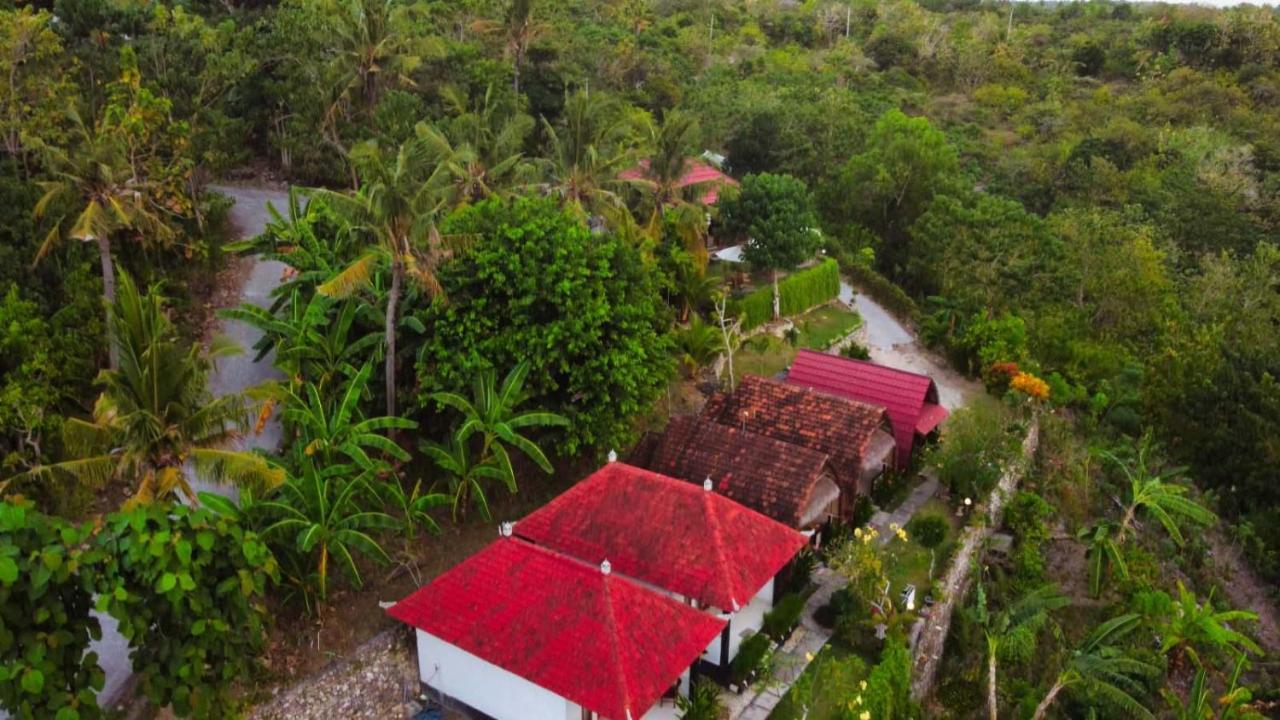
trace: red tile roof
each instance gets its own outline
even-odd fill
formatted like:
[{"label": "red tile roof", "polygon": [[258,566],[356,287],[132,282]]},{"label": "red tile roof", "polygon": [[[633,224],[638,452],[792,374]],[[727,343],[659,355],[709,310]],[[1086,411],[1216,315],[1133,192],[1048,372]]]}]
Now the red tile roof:
[{"label": "red tile roof", "polygon": [[900,467],[905,467],[910,460],[916,433],[927,434],[946,417],[947,411],[938,404],[938,394],[934,382],[927,376],[854,359],[802,349],[798,354],[789,371],[787,382],[842,397],[887,408],[893,425]]},{"label": "red tile roof", "polygon": [[615,572],[724,610],[735,611],[745,605],[806,544],[805,536],[788,527],[703,487],[615,461],[590,475],[540,509],[515,524],[517,536],[593,563],[608,559]]},{"label": "red tile roof", "polygon": [[691,416],[672,418],[663,434],[657,438],[642,465],[651,470],[699,484],[709,477],[714,481],[716,492],[794,528],[800,526],[805,509],[825,472],[834,478],[826,454],[745,431],[720,423]]},{"label": "red tile roof", "polygon": [[684,605],[619,576],[518,539],[500,539],[390,608],[388,614],[607,718],[638,720],[699,656],[725,625],[725,620]]},{"label": "red tile roof", "polygon": [[887,414],[883,408],[815,391],[799,386],[747,374],[732,394],[718,394],[709,399],[702,412],[702,417],[750,432],[827,454],[842,488],[857,489],[861,461],[868,446],[879,427],[889,427]]},{"label": "red tile roof", "polygon": [[[703,192],[699,199],[703,205],[712,205],[717,202],[719,192],[722,186],[727,185],[737,186],[739,182],[713,166],[699,160],[691,159],[687,161],[687,169],[685,174],[680,180],[677,186],[682,188],[692,185],[703,185]],[[649,165],[649,159],[642,159],[636,167],[625,170],[619,173],[619,178],[626,180],[638,180],[643,179],[647,176]]]}]

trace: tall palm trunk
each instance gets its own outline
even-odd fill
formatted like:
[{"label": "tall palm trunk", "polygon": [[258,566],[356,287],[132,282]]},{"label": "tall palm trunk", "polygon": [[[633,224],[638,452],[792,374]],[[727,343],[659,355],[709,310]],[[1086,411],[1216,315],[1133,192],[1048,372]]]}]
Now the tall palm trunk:
[{"label": "tall palm trunk", "polygon": [[987,698],[988,712],[990,720],[997,720],[998,712],[997,689],[997,659],[995,649],[989,642],[988,663],[988,687]]},{"label": "tall palm trunk", "polygon": [[[398,305],[403,284],[404,264],[398,257],[392,260],[392,278],[391,287],[388,294],[384,329],[386,347],[385,370],[386,394],[386,412],[389,417],[396,417],[396,333]],[[393,438],[395,431],[391,430]]]},{"label": "tall palm trunk", "polygon": [[1042,720],[1050,707],[1058,695],[1064,687],[1062,680],[1058,679],[1045,697],[1037,707],[1033,716],[1033,720]]},{"label": "tall palm trunk", "polygon": [[103,292],[105,304],[106,322],[105,328],[109,359],[109,368],[114,371],[119,369],[119,352],[116,345],[112,317],[112,309],[115,303],[116,287],[114,268],[111,252],[109,238],[99,236],[96,240],[99,252],[103,282]]}]

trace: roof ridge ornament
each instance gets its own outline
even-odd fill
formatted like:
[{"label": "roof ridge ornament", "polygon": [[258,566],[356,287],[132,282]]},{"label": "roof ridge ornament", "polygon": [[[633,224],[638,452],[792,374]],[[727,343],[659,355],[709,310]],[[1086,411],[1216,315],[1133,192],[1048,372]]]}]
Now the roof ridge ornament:
[{"label": "roof ridge ornament", "polygon": [[713,482],[710,476],[707,476],[703,483],[703,490],[709,492],[713,490],[714,486]]},{"label": "roof ridge ornament", "polygon": [[607,459],[608,463],[616,463],[618,460],[618,455],[615,449],[611,449],[607,455]]},{"label": "roof ridge ornament", "polygon": [[515,523],[513,522],[502,522],[499,526],[499,531],[500,537],[508,538],[512,536]]},{"label": "roof ridge ornament", "polygon": [[600,567],[601,573],[606,576],[611,574],[611,564],[607,558],[601,562]]}]

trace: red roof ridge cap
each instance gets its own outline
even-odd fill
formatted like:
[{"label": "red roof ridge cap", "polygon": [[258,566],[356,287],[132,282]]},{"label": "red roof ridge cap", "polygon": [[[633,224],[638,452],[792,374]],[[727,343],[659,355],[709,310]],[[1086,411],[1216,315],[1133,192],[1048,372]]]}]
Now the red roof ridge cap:
[{"label": "red roof ridge cap", "polygon": [[603,608],[608,631],[610,651],[614,664],[614,671],[618,680],[618,685],[623,695],[621,699],[621,705],[626,715],[625,720],[633,720],[630,708],[631,704],[629,682],[623,667],[621,655],[618,645],[618,631],[611,591],[611,573],[604,572],[603,567],[599,569],[603,576],[602,589],[602,599],[605,607]]},{"label": "red roof ridge cap", "polygon": [[719,520],[714,505],[717,499],[713,497],[714,490],[708,489],[703,492],[703,505],[712,538],[713,546],[717,560],[716,568],[729,591],[729,598],[732,608],[721,608],[736,612],[742,608],[735,595],[735,585],[728,571],[729,562],[724,549],[724,545]]}]

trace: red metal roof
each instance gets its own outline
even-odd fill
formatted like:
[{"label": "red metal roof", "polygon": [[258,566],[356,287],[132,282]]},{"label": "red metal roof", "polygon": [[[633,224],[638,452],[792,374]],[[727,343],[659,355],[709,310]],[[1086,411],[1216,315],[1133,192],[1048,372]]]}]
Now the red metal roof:
[{"label": "red metal roof", "polygon": [[701,486],[614,461],[594,473],[515,525],[516,535],[595,564],[608,558],[614,571],[717,608],[734,611],[745,605],[807,542],[801,533]]},{"label": "red metal roof", "polygon": [[947,416],[947,411],[938,404],[938,394],[934,382],[927,376],[867,362],[809,350],[800,350],[787,375],[787,382],[834,395],[886,408],[893,426],[900,468],[909,462],[917,433],[927,434]]},{"label": "red metal roof", "polygon": [[[699,199],[703,205],[712,205],[717,202],[720,188],[726,184],[735,186],[739,184],[736,180],[711,165],[699,160],[691,159],[687,161],[687,169],[685,174],[678,183],[678,187],[686,187],[692,185],[705,185],[704,190]],[[619,173],[619,178],[626,180],[638,180],[646,178],[649,166],[649,159],[644,159],[639,162],[638,166]]]},{"label": "red metal roof", "polygon": [[603,573],[599,568],[514,538],[499,540],[390,608],[388,614],[603,716],[615,720],[638,720],[698,657],[725,625],[725,620],[684,605],[616,575]]}]

